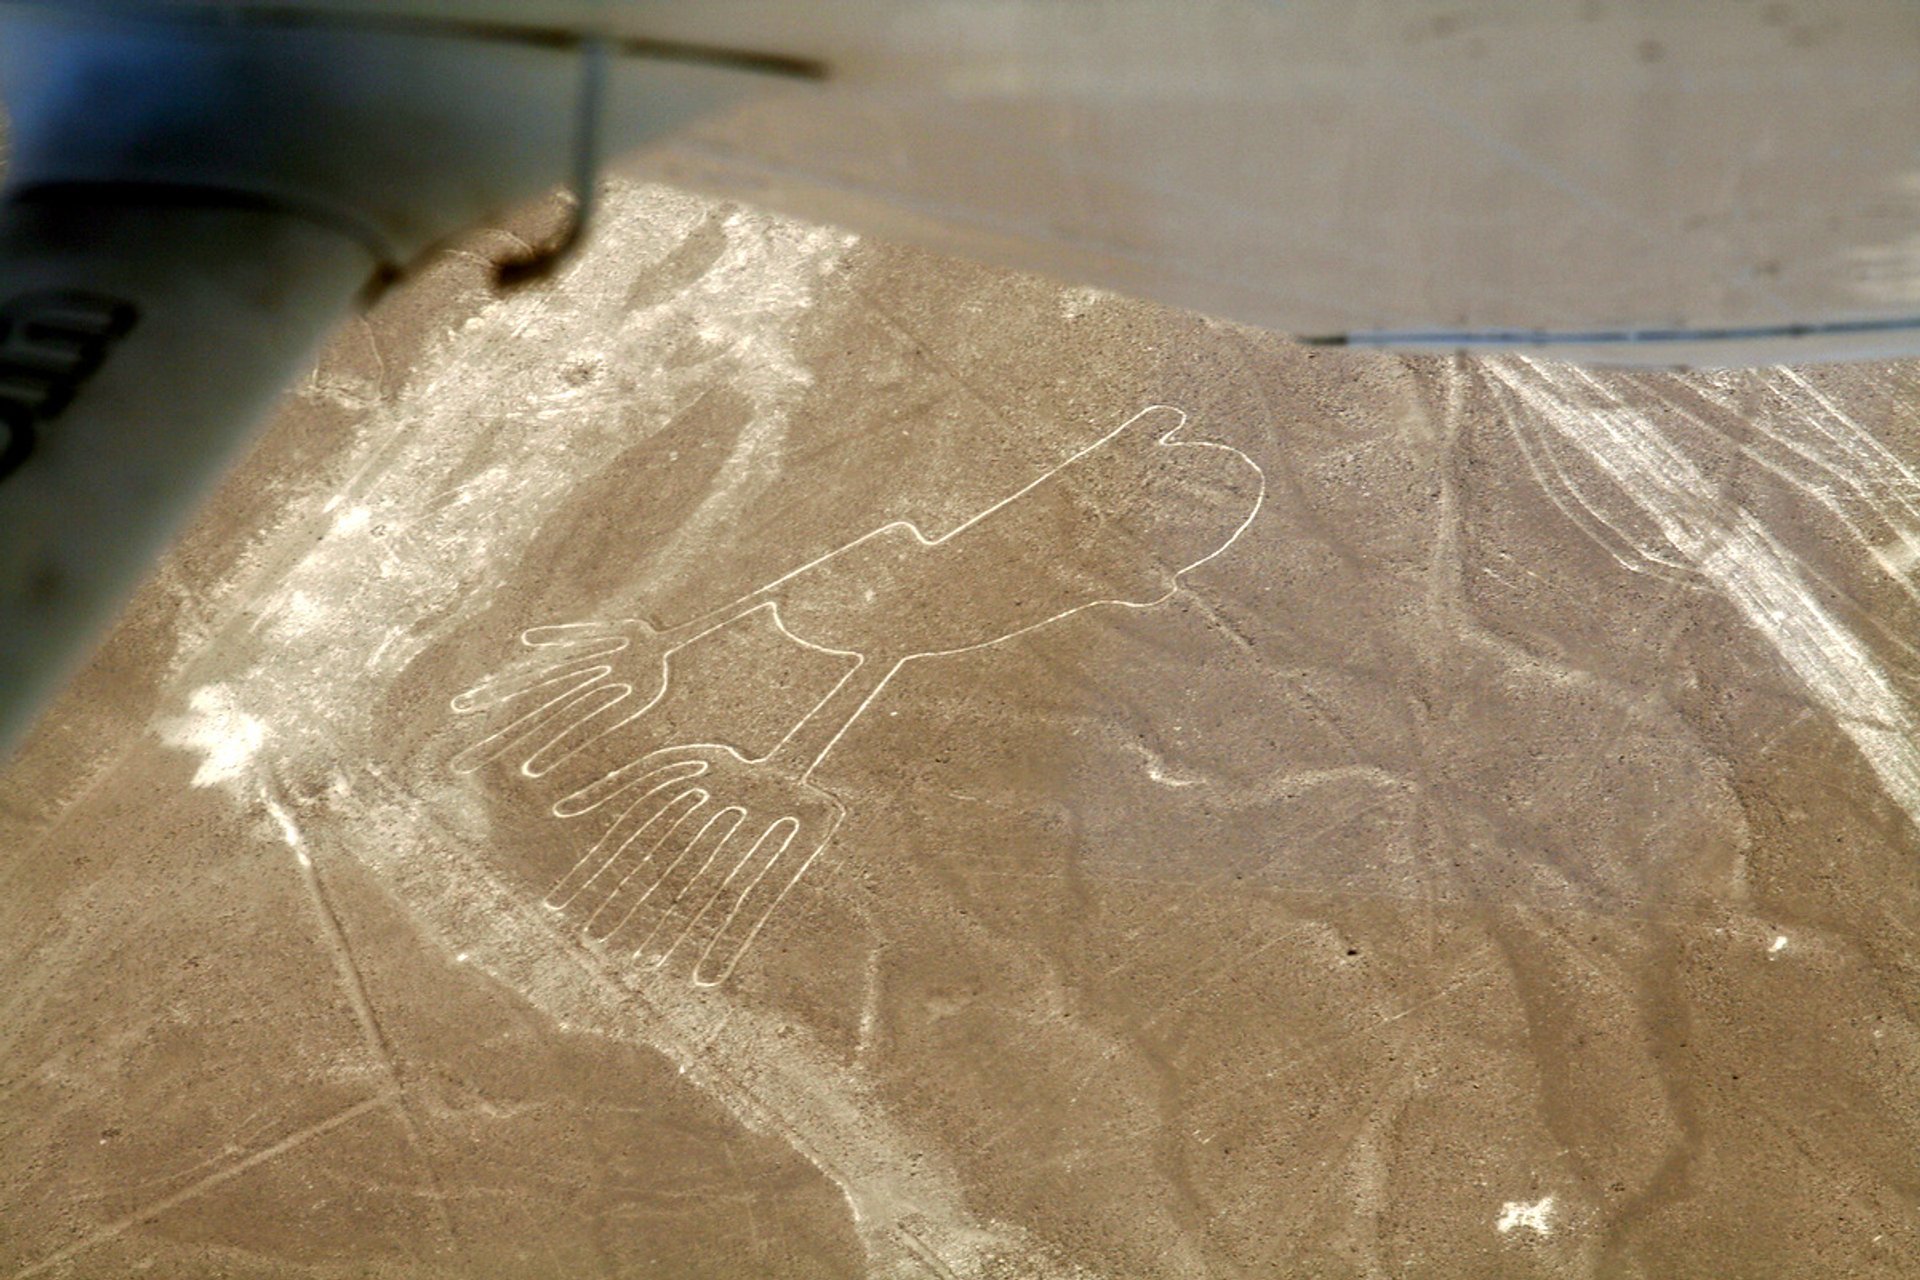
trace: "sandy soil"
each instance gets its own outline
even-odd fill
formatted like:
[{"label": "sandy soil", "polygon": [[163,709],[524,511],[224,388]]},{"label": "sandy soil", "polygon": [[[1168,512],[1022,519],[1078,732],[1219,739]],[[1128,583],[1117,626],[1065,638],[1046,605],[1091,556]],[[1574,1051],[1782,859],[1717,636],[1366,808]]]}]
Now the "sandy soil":
[{"label": "sandy soil", "polygon": [[0,783],[0,1271],[16,1276],[1749,1277],[1920,1273],[1920,970],[1915,969],[1920,415],[1911,365],[1692,376],[1314,353],[1267,334],[871,243],[652,187],[614,189],[596,242],[555,284],[494,297],[483,265],[510,237],[482,235],[342,335]]}]

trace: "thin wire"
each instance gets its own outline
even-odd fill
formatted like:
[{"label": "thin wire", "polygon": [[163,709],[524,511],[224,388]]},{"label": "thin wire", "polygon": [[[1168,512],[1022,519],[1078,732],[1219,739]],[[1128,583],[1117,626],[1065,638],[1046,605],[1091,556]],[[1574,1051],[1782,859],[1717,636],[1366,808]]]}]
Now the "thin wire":
[{"label": "thin wire", "polygon": [[604,148],[602,125],[610,47],[604,38],[590,38],[581,44],[581,77],[576,109],[572,156],[571,185],[576,200],[568,223],[558,238],[525,254],[500,261],[494,270],[497,284],[506,288],[546,277],[579,245],[597,204],[597,189]]},{"label": "thin wire", "polygon": [[1724,342],[1900,332],[1920,330],[1920,314],[1897,317],[1765,325],[1689,327],[1684,326],[1578,330],[1491,329],[1487,330],[1371,330],[1301,337],[1300,342],[1316,346],[1364,346],[1427,347],[1460,349],[1493,348],[1508,349],[1531,346],[1592,346],[1702,342]]}]

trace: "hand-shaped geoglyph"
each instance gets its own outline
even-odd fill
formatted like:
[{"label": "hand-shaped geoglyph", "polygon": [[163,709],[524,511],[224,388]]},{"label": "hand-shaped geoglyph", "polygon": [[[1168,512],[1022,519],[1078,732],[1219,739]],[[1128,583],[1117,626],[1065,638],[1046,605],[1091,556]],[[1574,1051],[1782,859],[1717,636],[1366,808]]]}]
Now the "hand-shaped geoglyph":
[{"label": "hand-shaped geoglyph", "polygon": [[454,759],[461,772],[501,759],[540,779],[593,744],[640,724],[668,692],[676,653],[753,612],[765,611],[793,643],[850,660],[842,679],[767,754],[752,759],[721,743],[683,743],[655,748],[565,794],[552,807],[557,818],[597,815],[605,825],[598,840],[549,893],[548,905],[576,920],[589,937],[654,965],[689,956],[696,983],[721,982],[828,843],[845,815],[841,803],[811,780],[823,760],[906,662],[980,649],[1097,606],[1149,608],[1174,594],[1183,574],[1225,551],[1251,523],[1265,494],[1262,472],[1245,454],[1224,445],[1180,440],[1186,415],[1165,406],[1149,408],[1029,484],[936,538],[903,520],[883,526],[692,622],[662,631],[634,621],[537,627],[523,634],[528,660],[453,699],[456,713],[498,711],[505,723]]}]

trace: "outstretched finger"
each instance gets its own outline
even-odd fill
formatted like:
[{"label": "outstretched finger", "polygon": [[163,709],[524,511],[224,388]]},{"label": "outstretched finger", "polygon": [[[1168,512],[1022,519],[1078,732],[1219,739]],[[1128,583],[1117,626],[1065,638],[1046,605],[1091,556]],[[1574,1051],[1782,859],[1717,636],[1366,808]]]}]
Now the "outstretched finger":
[{"label": "outstretched finger", "polygon": [[583,642],[560,652],[533,653],[453,697],[450,706],[459,715],[484,710],[573,681],[576,677],[592,671],[610,671],[609,658],[628,647],[627,637],[608,635],[591,644]]},{"label": "outstretched finger", "polygon": [[664,796],[658,804],[637,806],[614,823],[588,853],[556,884],[545,900],[549,908],[567,912],[580,919],[590,936],[604,936],[618,926],[638,897],[644,897],[657,876],[656,857],[675,842],[708,801],[708,792],[698,788],[682,788]]},{"label": "outstretched finger", "polygon": [[591,715],[625,700],[633,689],[630,685],[609,681],[610,668],[604,665],[590,668],[565,681],[555,680],[548,692],[551,696],[455,755],[450,764],[457,773],[472,773],[494,761],[524,751],[529,758],[538,754],[556,732],[563,732],[580,717]]},{"label": "outstretched finger", "polygon": [[693,977],[695,985],[714,986],[726,979],[779,906],[817,858],[826,843],[825,835],[802,844],[800,821],[788,815],[768,826],[721,884],[691,931],[701,940]]},{"label": "outstretched finger", "polygon": [[746,818],[745,809],[732,805],[715,812],[671,858],[662,858],[658,879],[644,898],[638,899],[621,932],[609,938],[610,948],[631,951],[635,958],[653,966],[663,965],[684,937],[691,919],[698,914],[700,902],[710,894],[728,856],[732,841]]}]

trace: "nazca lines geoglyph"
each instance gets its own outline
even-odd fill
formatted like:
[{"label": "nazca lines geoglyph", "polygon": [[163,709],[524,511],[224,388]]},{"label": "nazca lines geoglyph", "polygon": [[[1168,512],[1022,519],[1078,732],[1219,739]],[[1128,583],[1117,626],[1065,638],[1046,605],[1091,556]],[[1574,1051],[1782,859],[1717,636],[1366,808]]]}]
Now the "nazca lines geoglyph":
[{"label": "nazca lines geoglyph", "polygon": [[761,611],[794,645],[852,660],[841,678],[766,754],[751,758],[719,741],[658,745],[568,791],[551,804],[556,819],[599,818],[599,835],[546,895],[549,908],[567,915],[590,941],[653,967],[682,956],[700,985],[721,982],[826,848],[847,812],[839,799],[812,780],[829,753],[907,663],[985,648],[1099,606],[1147,609],[1172,597],[1183,575],[1226,551],[1251,524],[1265,496],[1264,475],[1248,456],[1226,445],[1179,440],[1187,415],[1167,406],[1150,407],[1010,495],[935,538],[906,520],[888,523],[699,618],[661,631],[635,620],[560,624],[527,630],[524,660],[451,700],[456,714],[497,713],[505,722],[453,759],[461,773],[500,761],[537,780],[616,732],[631,732],[667,696],[677,652]]}]

